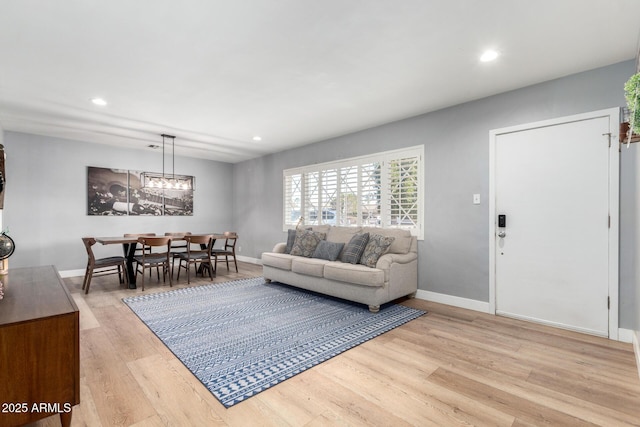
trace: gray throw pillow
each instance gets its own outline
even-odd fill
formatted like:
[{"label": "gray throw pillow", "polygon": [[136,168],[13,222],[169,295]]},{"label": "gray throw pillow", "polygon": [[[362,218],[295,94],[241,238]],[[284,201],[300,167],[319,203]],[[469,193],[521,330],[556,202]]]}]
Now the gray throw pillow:
[{"label": "gray throw pillow", "polygon": [[299,227],[295,229],[289,229],[288,232],[287,240],[284,253],[289,254],[290,254],[292,248],[294,243],[295,243],[296,233],[299,231],[307,230],[311,230],[310,226],[306,228],[300,227]]},{"label": "gray throw pillow", "polygon": [[289,229],[288,231],[288,235],[284,254],[290,254],[292,248],[295,241],[296,234],[296,230],[294,229]]},{"label": "gray throw pillow", "polygon": [[346,246],[342,255],[341,260],[343,262],[354,264],[358,263],[366,246],[369,239],[369,233],[361,233],[353,236],[350,241]]},{"label": "gray throw pillow", "polygon": [[344,243],[329,242],[325,240],[320,241],[313,254],[312,257],[313,258],[323,259],[331,261],[335,261],[338,257],[340,253],[344,246]]},{"label": "gray throw pillow", "polygon": [[359,263],[371,268],[375,267],[377,262],[380,257],[387,252],[392,243],[395,239],[395,237],[387,237],[375,234],[370,236],[369,240],[363,252]]},{"label": "gray throw pillow", "polygon": [[290,252],[290,255],[302,256],[307,257],[311,257],[313,254],[320,241],[324,240],[326,233],[315,232],[310,230],[298,230],[294,243]]}]

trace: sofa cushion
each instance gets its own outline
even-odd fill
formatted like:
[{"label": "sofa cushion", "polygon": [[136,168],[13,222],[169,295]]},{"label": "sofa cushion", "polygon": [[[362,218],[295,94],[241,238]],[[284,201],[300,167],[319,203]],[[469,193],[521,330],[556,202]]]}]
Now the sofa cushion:
[{"label": "sofa cushion", "polygon": [[325,265],[331,261],[321,259],[297,257],[292,260],[292,266],[291,271],[308,276],[323,277]]},{"label": "sofa cushion", "polygon": [[413,239],[409,230],[389,228],[382,228],[366,227],[361,231],[373,234],[378,234],[387,237],[394,237],[395,239],[389,248],[388,253],[405,254],[409,252],[411,248],[412,240]]},{"label": "sofa cushion", "polygon": [[331,225],[323,224],[321,225],[316,225],[306,226],[307,229],[310,229],[316,232],[325,233],[325,235],[327,234],[332,227]]},{"label": "sofa cushion", "polygon": [[320,241],[313,254],[311,258],[316,258],[333,261],[337,259],[341,252],[344,246],[344,243],[330,242],[324,240]]},{"label": "sofa cushion", "polygon": [[354,235],[350,241],[345,247],[341,257],[341,261],[346,263],[357,264],[359,261],[365,248],[369,238],[369,233],[359,233]]},{"label": "sofa cushion", "polygon": [[319,242],[325,239],[326,233],[322,233],[309,230],[298,230],[293,246],[291,250],[290,254],[299,256],[310,257],[312,256]]},{"label": "sofa cushion", "polygon": [[361,232],[361,228],[359,227],[333,226],[327,233],[326,240],[332,242],[344,243],[346,245],[352,239],[354,235]]},{"label": "sofa cushion", "polygon": [[292,261],[295,257],[288,254],[270,252],[266,252],[262,254],[262,261],[263,265],[265,265],[277,268],[284,270],[290,271],[292,266]]},{"label": "sofa cushion", "polygon": [[355,265],[348,263],[337,262],[328,262],[324,267],[324,277],[328,279],[357,284],[366,286],[379,287],[384,285],[384,273],[382,270],[375,268],[371,268],[361,265]]},{"label": "sofa cushion", "polygon": [[380,256],[387,252],[392,243],[396,239],[393,237],[387,237],[377,234],[372,234],[370,237],[359,262],[361,264],[371,268],[375,267]]}]

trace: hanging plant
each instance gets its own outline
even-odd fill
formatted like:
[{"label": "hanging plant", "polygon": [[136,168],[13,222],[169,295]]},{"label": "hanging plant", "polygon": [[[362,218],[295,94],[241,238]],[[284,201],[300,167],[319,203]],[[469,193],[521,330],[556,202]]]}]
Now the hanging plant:
[{"label": "hanging plant", "polygon": [[640,73],[636,73],[624,84],[625,96],[630,114],[629,122],[633,133],[640,133]]}]

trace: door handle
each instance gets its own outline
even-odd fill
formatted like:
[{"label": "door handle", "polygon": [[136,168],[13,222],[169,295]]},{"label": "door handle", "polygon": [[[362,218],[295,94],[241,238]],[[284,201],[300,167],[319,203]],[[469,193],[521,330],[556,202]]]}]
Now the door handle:
[{"label": "door handle", "polygon": [[499,231],[498,233],[498,237],[502,238],[506,237],[506,232],[504,231]]}]

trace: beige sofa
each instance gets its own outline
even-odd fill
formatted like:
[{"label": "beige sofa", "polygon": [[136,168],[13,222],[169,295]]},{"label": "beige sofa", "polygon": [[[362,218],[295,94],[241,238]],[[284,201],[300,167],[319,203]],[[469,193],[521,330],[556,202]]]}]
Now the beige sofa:
[{"label": "beige sofa", "polygon": [[311,230],[326,233],[326,241],[347,244],[355,234],[366,232],[395,238],[386,253],[379,258],[374,268],[359,264],[353,264],[340,261],[340,257],[335,261],[285,254],[286,243],[277,243],[272,252],[262,253],[263,274],[267,282],[274,281],[368,305],[370,312],[377,312],[383,304],[405,296],[414,297],[417,290],[417,239],[406,230],[365,227],[325,226],[313,226]]}]

